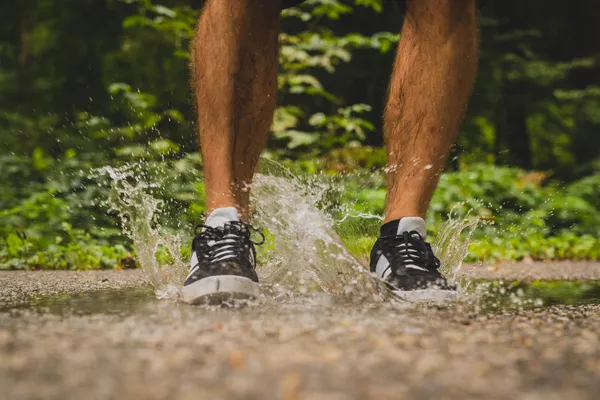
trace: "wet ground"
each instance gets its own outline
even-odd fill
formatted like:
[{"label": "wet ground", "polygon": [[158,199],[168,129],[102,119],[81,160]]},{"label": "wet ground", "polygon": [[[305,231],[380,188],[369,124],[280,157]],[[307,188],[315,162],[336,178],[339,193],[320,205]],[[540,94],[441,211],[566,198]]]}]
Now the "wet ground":
[{"label": "wet ground", "polygon": [[29,302],[33,299],[61,293],[65,294],[132,287],[137,287],[148,284],[148,280],[140,269],[130,270],[72,271],[0,271],[0,309],[14,305]]},{"label": "wet ground", "polygon": [[[8,399],[213,399],[352,399],[445,398],[596,399],[600,390],[600,284],[578,273],[571,283],[553,281],[559,277],[547,274],[548,284],[492,285],[489,290],[497,294],[480,304],[465,300],[444,304],[412,304],[401,302],[378,304],[354,304],[345,299],[315,294],[303,297],[271,294],[257,303],[237,308],[203,308],[156,300],[149,288],[134,286],[137,270],[96,273],[0,273],[0,397]],[[509,292],[517,293],[519,289],[523,304],[508,303]],[[481,267],[479,279],[501,270]],[[560,304],[564,294],[570,294],[568,305]],[[533,304],[538,297],[544,299],[543,306]]]}]

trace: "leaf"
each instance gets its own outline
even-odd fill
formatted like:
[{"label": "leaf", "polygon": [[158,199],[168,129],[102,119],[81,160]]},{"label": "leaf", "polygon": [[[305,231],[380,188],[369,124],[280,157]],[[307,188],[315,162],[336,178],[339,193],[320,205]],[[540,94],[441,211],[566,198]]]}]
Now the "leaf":
[{"label": "leaf", "polygon": [[119,82],[115,83],[113,83],[108,86],[108,89],[109,93],[114,95],[119,93],[124,92],[126,93],[131,91],[131,86],[127,84]]},{"label": "leaf", "polygon": [[149,144],[151,148],[160,154],[166,154],[179,151],[180,147],[172,141],[167,139],[161,139],[153,141]]},{"label": "leaf", "polygon": [[40,147],[36,147],[33,152],[32,157],[32,162],[35,169],[40,171],[49,168],[53,162],[52,158],[49,157],[44,154],[44,150]]},{"label": "leaf", "polygon": [[182,113],[180,111],[173,109],[171,109],[166,111],[166,113],[169,117],[178,122],[182,122],[184,121],[184,117]]},{"label": "leaf", "polygon": [[301,131],[293,130],[289,130],[279,134],[275,136],[279,138],[288,138],[290,139],[287,145],[288,149],[293,149],[301,146],[308,145],[314,142],[318,139],[318,135]]},{"label": "leaf", "polygon": [[171,18],[175,18],[177,14],[176,13],[175,11],[162,5],[153,5],[152,10],[158,14],[160,14]]},{"label": "leaf", "polygon": [[298,118],[290,112],[290,110],[284,107],[278,107],[275,111],[271,128],[272,131],[277,134],[280,134],[296,126],[298,121]]},{"label": "leaf", "polygon": [[8,249],[9,254],[13,256],[17,256],[21,251],[23,244],[22,240],[15,233],[11,233],[6,237],[6,242]]},{"label": "leaf", "polygon": [[322,126],[327,120],[325,114],[321,113],[316,113],[311,116],[309,120],[309,124],[313,126]]}]

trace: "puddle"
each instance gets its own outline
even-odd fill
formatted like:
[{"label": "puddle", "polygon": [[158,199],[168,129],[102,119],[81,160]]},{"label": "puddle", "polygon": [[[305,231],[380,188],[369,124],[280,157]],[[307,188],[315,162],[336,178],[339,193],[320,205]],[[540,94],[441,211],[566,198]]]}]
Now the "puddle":
[{"label": "puddle", "polygon": [[[239,307],[248,310],[248,304],[230,304],[224,307],[191,306],[175,301],[158,300],[152,287],[142,287],[114,290],[105,290],[70,294],[59,294],[33,299],[26,303],[1,309],[0,312],[14,312],[25,311],[64,316],[82,316],[98,314],[123,316],[156,314],[167,309],[204,309],[209,312],[234,307]],[[528,282],[478,281],[472,283],[472,288],[468,292],[472,306],[482,313],[511,312],[535,308],[543,308],[558,305],[577,305],[600,304],[600,281],[538,281]],[[359,303],[348,303],[329,297],[324,300],[323,293],[282,298],[274,294],[266,285],[262,289],[261,298],[249,306],[254,307],[272,307],[282,309],[298,309],[305,310],[338,307],[346,310],[349,306],[359,309],[368,307]]]},{"label": "puddle", "polygon": [[0,312],[15,311],[32,311],[64,316],[102,314],[127,316],[134,314],[151,312],[161,303],[154,294],[152,287],[140,287],[115,290],[104,290],[76,293],[66,293],[33,298],[26,303],[4,308],[0,308]]},{"label": "puddle", "polygon": [[548,307],[556,305],[575,305],[600,304],[600,281],[534,281],[530,282],[508,281],[473,281],[471,292],[478,297],[481,310],[485,312],[495,312],[514,311],[542,307]]}]

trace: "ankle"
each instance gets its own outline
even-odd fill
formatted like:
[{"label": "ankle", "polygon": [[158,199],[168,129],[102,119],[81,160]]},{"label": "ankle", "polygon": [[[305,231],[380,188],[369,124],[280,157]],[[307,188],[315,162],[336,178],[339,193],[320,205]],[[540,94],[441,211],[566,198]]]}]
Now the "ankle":
[{"label": "ankle", "polygon": [[417,231],[424,239],[426,236],[426,224],[424,219],[420,217],[402,217],[402,218],[385,222],[380,231],[381,236],[392,236],[399,235],[405,232]]},{"label": "ankle", "polygon": [[385,213],[384,218],[384,223],[401,220],[403,218],[420,218],[424,220],[426,216],[426,212],[421,212],[421,210],[415,211],[417,210],[393,210],[393,211]]},{"label": "ankle", "polygon": [[204,224],[207,226],[215,228],[218,227],[223,227],[227,222],[231,222],[240,221],[240,215],[238,210],[235,207],[229,206],[227,207],[221,207],[210,211],[208,215]]}]

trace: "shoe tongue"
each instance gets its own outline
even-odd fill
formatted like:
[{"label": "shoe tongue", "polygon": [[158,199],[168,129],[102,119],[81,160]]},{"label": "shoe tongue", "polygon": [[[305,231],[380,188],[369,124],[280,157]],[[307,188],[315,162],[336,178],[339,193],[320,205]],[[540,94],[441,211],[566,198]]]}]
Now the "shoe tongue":
[{"label": "shoe tongue", "polygon": [[205,222],[205,225],[215,228],[220,227],[224,227],[227,222],[240,221],[239,215],[235,207],[222,207],[214,210],[208,217]]},{"label": "shoe tongue", "polygon": [[424,219],[419,217],[404,217],[398,222],[397,235],[399,235],[405,232],[415,231],[419,233],[424,239],[426,235],[426,230],[425,223]]}]

